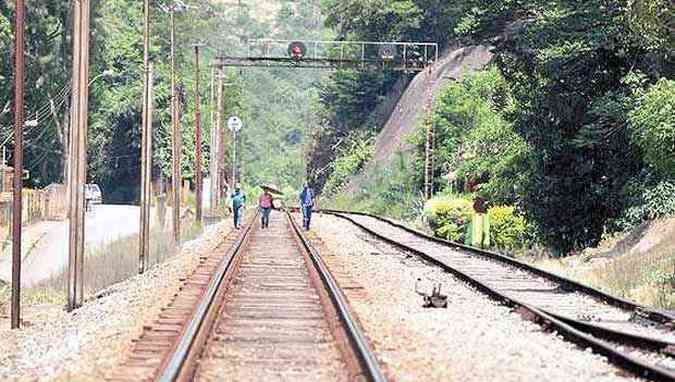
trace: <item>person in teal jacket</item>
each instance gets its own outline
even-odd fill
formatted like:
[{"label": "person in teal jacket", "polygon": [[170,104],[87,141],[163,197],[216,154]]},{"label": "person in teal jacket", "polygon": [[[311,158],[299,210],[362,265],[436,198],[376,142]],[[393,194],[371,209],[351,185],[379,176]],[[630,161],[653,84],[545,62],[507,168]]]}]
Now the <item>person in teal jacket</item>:
[{"label": "person in teal jacket", "polygon": [[310,186],[308,182],[305,182],[302,190],[299,196],[300,206],[301,210],[303,214],[303,226],[306,231],[310,231],[311,218],[313,210],[315,198],[314,191]]},{"label": "person in teal jacket", "polygon": [[236,185],[234,192],[231,195],[233,215],[234,223],[234,227],[239,230],[241,226],[241,219],[243,212],[243,208],[245,204],[246,200],[246,195],[240,190],[240,185]]}]

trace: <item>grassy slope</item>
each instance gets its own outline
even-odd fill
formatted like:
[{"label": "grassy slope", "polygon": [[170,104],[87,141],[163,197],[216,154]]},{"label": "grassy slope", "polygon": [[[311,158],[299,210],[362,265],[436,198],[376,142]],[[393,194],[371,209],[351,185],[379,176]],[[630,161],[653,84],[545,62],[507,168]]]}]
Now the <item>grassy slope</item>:
[{"label": "grassy slope", "polygon": [[612,250],[614,256],[607,256],[600,253],[590,253],[563,259],[548,259],[539,261],[536,265],[543,268],[597,287],[612,294],[630,299],[642,304],[664,309],[675,310],[675,235],[672,234],[675,229],[675,218],[667,223],[671,228],[654,233],[658,228],[651,227],[645,237],[650,236],[649,240],[656,240],[657,244],[647,251],[636,251],[637,247],[645,243],[644,238],[633,245],[619,250]]}]

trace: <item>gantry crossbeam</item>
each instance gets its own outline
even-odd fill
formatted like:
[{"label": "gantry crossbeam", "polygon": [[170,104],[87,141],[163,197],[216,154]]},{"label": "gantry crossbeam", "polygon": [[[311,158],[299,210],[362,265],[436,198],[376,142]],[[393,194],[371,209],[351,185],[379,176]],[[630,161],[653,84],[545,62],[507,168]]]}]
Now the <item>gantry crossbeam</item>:
[{"label": "gantry crossbeam", "polygon": [[[264,40],[249,40],[246,45],[244,51],[241,55],[225,55],[219,56],[217,65],[243,67],[277,67],[330,69],[349,68],[367,70],[386,69],[404,71],[420,71],[438,61],[438,45],[434,43],[397,42],[326,41]],[[292,46],[301,46],[301,50],[292,51]]]}]

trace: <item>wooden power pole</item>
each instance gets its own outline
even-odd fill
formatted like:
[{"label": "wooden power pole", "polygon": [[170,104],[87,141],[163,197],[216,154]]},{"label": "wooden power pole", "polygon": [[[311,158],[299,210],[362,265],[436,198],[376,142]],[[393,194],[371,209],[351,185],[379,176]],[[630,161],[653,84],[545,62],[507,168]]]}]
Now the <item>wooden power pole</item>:
[{"label": "wooden power pole", "polygon": [[202,222],[202,158],[201,148],[202,142],[201,119],[201,102],[199,90],[200,75],[199,66],[199,53],[200,48],[204,44],[194,44],[195,54],[195,77],[194,81],[195,113],[195,162],[194,166],[195,178],[196,200],[196,220],[198,224]]},{"label": "wooden power pole", "polygon": [[179,123],[178,107],[176,85],[175,58],[175,13],[176,7],[172,6],[170,10],[171,44],[171,108],[172,130],[172,177],[173,199],[173,233],[175,243],[180,243],[180,217],[181,195],[181,133]]},{"label": "wooden power pole", "polygon": [[209,195],[210,195],[209,203],[210,207],[210,214],[214,217],[216,209],[215,206],[216,197],[214,193],[216,189],[214,184],[215,180],[214,174],[216,174],[215,168],[216,146],[215,111],[214,113],[215,101],[215,85],[216,67],[212,66],[211,76],[210,93],[210,155],[211,159],[209,162],[209,171],[211,180],[209,185],[210,189]]},{"label": "wooden power pole", "polygon": [[214,135],[215,141],[215,148],[212,142],[212,156],[211,160],[213,165],[213,169],[211,174],[212,180],[212,211],[214,215],[219,206],[221,192],[223,187],[222,176],[223,167],[221,162],[224,156],[223,127],[222,129],[223,111],[223,93],[224,83],[223,66],[219,64],[217,67],[216,111],[215,122],[215,131]]},{"label": "wooden power pole", "polygon": [[69,180],[69,206],[68,210],[69,222],[69,253],[68,276],[68,310],[70,311],[82,305],[83,301],[84,232],[85,222],[85,204],[84,187],[86,179],[86,154],[88,111],[89,44],[89,19],[90,5],[89,0],[74,0],[73,67],[73,84],[71,114]]},{"label": "wooden power pole", "polygon": [[152,159],[152,69],[149,61],[150,35],[150,9],[149,0],[144,0],[144,77],[142,123],[141,164],[141,196],[139,258],[139,273],[143,273],[147,270],[149,261],[149,236],[151,193]]},{"label": "wooden power pole", "polygon": [[15,21],[14,63],[14,164],[12,226],[12,280],[11,313],[11,329],[18,329],[21,323],[20,314],[21,263],[22,195],[23,160],[23,136],[24,114],[24,51],[25,47],[24,34],[25,4],[23,0],[16,0]]}]

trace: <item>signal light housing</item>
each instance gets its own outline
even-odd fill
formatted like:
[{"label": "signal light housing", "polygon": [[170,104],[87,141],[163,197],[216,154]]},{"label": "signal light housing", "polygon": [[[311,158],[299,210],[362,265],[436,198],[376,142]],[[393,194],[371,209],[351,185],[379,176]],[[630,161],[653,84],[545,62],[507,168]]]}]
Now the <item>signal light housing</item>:
[{"label": "signal light housing", "polygon": [[305,44],[302,42],[296,41],[291,43],[290,43],[288,47],[288,54],[290,58],[297,61],[302,60],[306,55],[307,50]]}]

